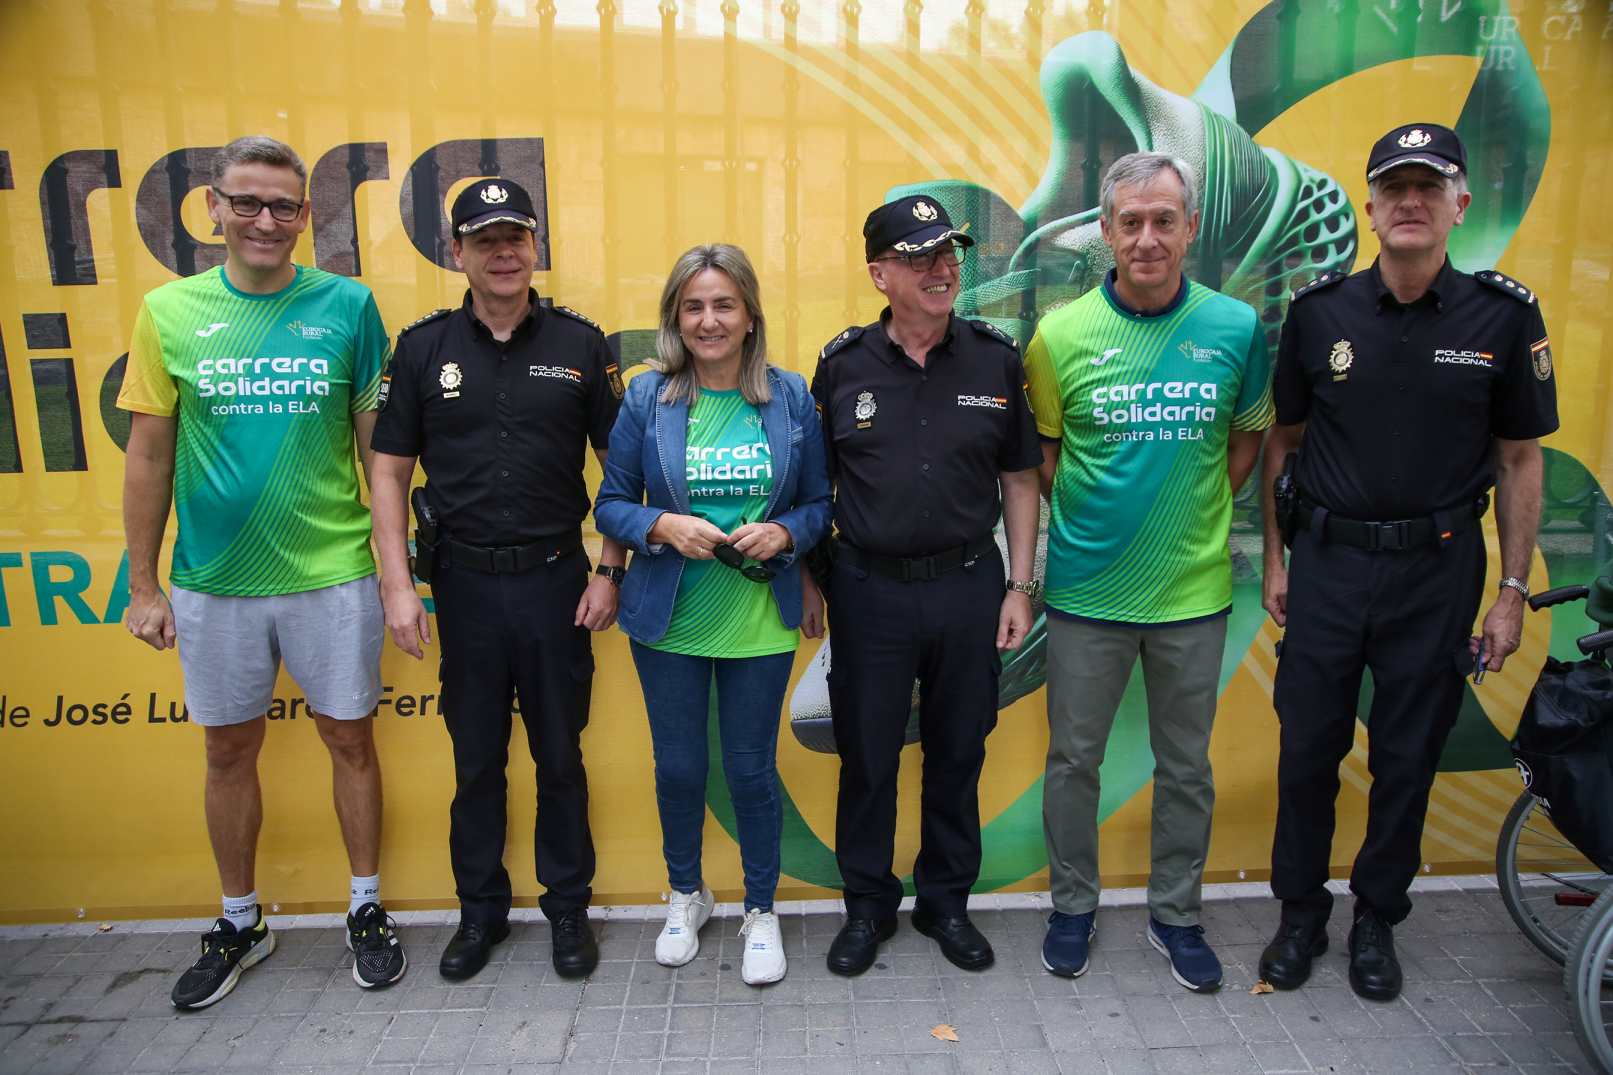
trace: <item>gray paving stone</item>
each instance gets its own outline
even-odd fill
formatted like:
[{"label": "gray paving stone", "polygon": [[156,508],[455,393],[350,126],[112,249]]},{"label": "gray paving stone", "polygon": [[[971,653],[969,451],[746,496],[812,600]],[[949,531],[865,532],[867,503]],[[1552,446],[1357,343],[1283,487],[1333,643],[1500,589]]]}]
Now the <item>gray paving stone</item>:
[{"label": "gray paving stone", "polygon": [[[1254,997],[1246,990],[1276,911],[1265,896],[1208,899],[1202,920],[1227,969],[1227,986],[1213,996],[1182,991],[1143,938],[1142,906],[1103,907],[1093,969],[1076,981],[1046,975],[1038,959],[1046,909],[1005,910],[986,900],[973,917],[995,944],[999,960],[985,973],[963,973],[940,959],[933,943],[903,927],[868,975],[849,980],[828,974],[822,959],[840,916],[781,911],[791,972],[767,990],[746,987],[739,977],[738,917],[725,910],[705,933],[702,953],[684,968],[666,969],[652,962],[659,917],[596,920],[606,959],[587,982],[561,981],[550,970],[547,925],[518,921],[493,963],[472,982],[454,986],[436,977],[429,957],[395,988],[375,992],[356,989],[338,928],[282,927],[275,960],[245,977],[228,1001],[201,1013],[175,1013],[166,999],[176,972],[193,958],[202,923],[164,932],[0,938],[0,1071],[384,1071],[564,1072],[569,1075],[614,1071],[699,1072],[1005,1072],[1291,1072],[1584,1070],[1555,970],[1518,937],[1493,891],[1420,892],[1417,912],[1396,934],[1408,978],[1404,998],[1389,1004],[1363,1003],[1347,988],[1340,924],[1329,930],[1335,951],[1319,961],[1306,988]],[[412,951],[436,954],[452,927],[405,923]],[[943,1021],[957,1027],[959,1042],[937,1041],[929,1030]]]},{"label": "gray paving stone", "polygon": [[1284,1042],[1260,1042],[1248,1043],[1246,1047],[1263,1075],[1288,1075],[1288,1073],[1309,1073],[1314,1069],[1295,1045]]}]

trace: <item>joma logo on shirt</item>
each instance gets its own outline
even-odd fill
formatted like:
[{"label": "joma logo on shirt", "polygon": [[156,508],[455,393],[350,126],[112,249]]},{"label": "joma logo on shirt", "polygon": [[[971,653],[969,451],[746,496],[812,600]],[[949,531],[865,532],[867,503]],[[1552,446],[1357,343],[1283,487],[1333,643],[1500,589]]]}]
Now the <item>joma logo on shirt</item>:
[{"label": "joma logo on shirt", "polygon": [[1007,410],[1007,399],[1003,397],[995,397],[978,395],[961,394],[957,395],[957,405],[965,407],[981,407],[999,410]]}]

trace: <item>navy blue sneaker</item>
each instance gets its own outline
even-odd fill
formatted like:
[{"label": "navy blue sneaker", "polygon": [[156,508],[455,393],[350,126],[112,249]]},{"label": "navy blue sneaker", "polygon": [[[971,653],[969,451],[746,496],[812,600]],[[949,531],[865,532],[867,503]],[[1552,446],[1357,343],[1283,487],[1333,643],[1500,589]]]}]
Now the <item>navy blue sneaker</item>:
[{"label": "navy blue sneaker", "polygon": [[1072,915],[1054,911],[1050,916],[1042,951],[1042,961],[1045,969],[1059,977],[1074,978],[1086,973],[1089,965],[1090,940],[1095,933],[1094,912]]},{"label": "navy blue sneaker", "polygon": [[1150,916],[1147,937],[1152,946],[1169,959],[1173,978],[1185,988],[1198,993],[1211,993],[1222,985],[1222,967],[1219,960],[1203,938],[1204,928],[1198,925],[1182,927],[1167,925]]}]

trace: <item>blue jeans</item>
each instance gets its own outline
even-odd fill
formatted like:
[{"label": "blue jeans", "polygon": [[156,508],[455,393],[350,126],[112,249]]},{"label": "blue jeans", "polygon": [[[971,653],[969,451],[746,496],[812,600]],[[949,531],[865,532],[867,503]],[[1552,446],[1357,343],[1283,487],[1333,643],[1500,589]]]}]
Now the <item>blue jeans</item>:
[{"label": "blue jeans", "polygon": [[634,641],[631,649],[644,692],[654,751],[656,793],[670,887],[681,892],[697,892],[702,886],[701,857],[706,798],[711,683],[715,676],[719,727],[724,771],[736,821],[745,883],[745,908],[770,911],[780,872],[782,805],[776,769],[776,748],[783,700],[794,661],[793,653],[729,659],[698,657],[658,651]]}]

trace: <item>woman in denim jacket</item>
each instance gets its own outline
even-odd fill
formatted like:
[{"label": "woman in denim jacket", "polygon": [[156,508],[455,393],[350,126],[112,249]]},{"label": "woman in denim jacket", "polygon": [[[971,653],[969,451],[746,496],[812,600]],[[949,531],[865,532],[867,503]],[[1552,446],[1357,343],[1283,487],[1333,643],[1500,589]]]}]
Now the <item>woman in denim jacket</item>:
[{"label": "woman in denim jacket", "polygon": [[769,366],[756,272],[738,247],[718,244],[693,248],[677,260],[662,292],[656,360],[629,383],[613,433],[595,513],[598,530],[634,550],[620,594],[619,623],[630,638],[652,732],[657,798],[670,886],[667,919],[655,945],[657,962],[675,967],[693,960],[714,900],[700,873],[711,683],[715,676],[724,769],[737,823],[745,886],[743,980],[755,986],[782,979],[786,968],[779,925],[771,907],[779,873],[782,814],[776,767],[777,735],[802,617],[801,556],[828,533],[832,510],[824,444],[813,400],[801,375]]}]

